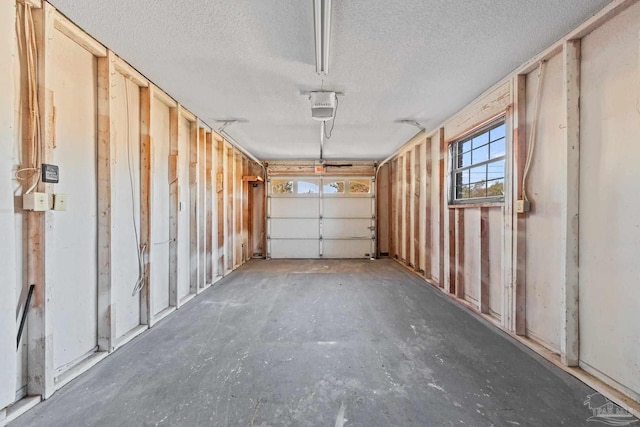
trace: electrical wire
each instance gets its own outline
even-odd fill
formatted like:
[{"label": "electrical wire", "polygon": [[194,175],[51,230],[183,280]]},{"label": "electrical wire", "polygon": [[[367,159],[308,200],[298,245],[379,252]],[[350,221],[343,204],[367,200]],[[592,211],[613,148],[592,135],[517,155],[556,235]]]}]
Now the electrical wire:
[{"label": "electrical wire", "polygon": [[[26,64],[25,68],[27,80],[27,104],[29,112],[29,122],[28,131],[31,156],[29,166],[20,169],[15,172],[16,179],[23,181],[35,178],[31,185],[23,194],[29,194],[37,187],[41,180],[40,168],[42,149],[42,137],[40,123],[40,115],[38,93],[38,79],[37,75],[38,69],[38,53],[36,39],[35,28],[33,20],[32,9],[29,4],[23,3],[22,29],[18,31],[18,44],[24,55]],[[20,174],[27,171],[33,171],[32,175],[27,178],[20,177]]]},{"label": "electrical wire", "polygon": [[132,291],[132,297],[141,290],[144,285],[144,274],[143,251],[146,250],[146,245],[141,246],[135,208],[136,204],[135,197],[135,179],[132,165],[133,163],[133,156],[131,140],[130,109],[129,83],[127,78],[122,74],[125,89],[126,119],[127,158],[127,166],[128,166],[132,212],[132,218],[138,263],[138,277]]},{"label": "electrical wire", "polygon": [[331,128],[329,132],[327,132],[326,127],[326,121],[324,122],[323,123],[325,135],[326,139],[328,140],[331,138],[334,127],[338,109],[338,97],[339,96],[335,95],[336,101],[336,107],[334,113],[334,115]]},{"label": "electrical wire", "polygon": [[523,171],[522,184],[522,192],[523,200],[529,201],[526,191],[526,184],[533,157],[536,140],[536,129],[539,116],[540,104],[545,67],[545,61],[540,61],[538,69],[538,77],[536,93],[536,97],[534,103],[534,113],[531,126],[531,130],[529,136],[529,141],[527,149],[527,156]]}]

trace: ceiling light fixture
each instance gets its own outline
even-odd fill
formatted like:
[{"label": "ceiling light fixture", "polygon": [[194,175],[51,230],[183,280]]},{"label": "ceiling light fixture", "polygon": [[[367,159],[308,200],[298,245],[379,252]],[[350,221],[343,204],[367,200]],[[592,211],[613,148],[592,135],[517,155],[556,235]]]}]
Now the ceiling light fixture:
[{"label": "ceiling light fixture", "polygon": [[331,19],[331,0],[314,0],[314,12],[315,34],[316,66],[316,70],[317,74],[324,75],[328,74],[329,50],[330,37]]}]

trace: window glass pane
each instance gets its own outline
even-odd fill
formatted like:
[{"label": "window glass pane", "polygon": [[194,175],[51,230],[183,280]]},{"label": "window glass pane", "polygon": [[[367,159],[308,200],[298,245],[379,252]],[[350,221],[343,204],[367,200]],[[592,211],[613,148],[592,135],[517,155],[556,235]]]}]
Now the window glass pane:
[{"label": "window glass pane", "polygon": [[319,193],[319,186],[317,181],[315,180],[299,180],[298,183],[297,194],[315,194]]},{"label": "window glass pane", "polygon": [[501,139],[495,141],[490,144],[490,157],[491,159],[504,156],[506,154],[505,147],[505,138],[501,138]]},{"label": "window glass pane", "polygon": [[272,189],[272,194],[289,194],[293,193],[293,181],[288,180],[284,179],[274,179],[271,181]]},{"label": "window glass pane", "polygon": [[496,180],[492,180],[487,182],[487,196],[494,197],[499,196],[503,196],[504,194],[504,179],[498,179]]},{"label": "window glass pane", "polygon": [[472,148],[472,140],[468,140],[460,143],[460,149],[459,147],[460,153],[469,152]]},{"label": "window glass pane", "polygon": [[488,163],[488,175],[487,179],[492,180],[492,179],[503,178],[505,175],[505,163],[504,159],[499,161]]},{"label": "window glass pane", "polygon": [[472,160],[473,164],[475,164],[489,160],[489,145],[485,145],[475,149],[471,152],[472,156]]},{"label": "window glass pane", "polygon": [[506,125],[503,123],[490,131],[490,140],[493,141],[505,137],[505,131]]},{"label": "window glass pane", "polygon": [[486,181],[487,177],[486,173],[487,169],[486,165],[482,165],[482,166],[475,167],[470,169],[470,182],[471,184],[476,183],[482,181]]},{"label": "window glass pane", "polygon": [[488,131],[484,133],[479,135],[473,138],[473,148],[476,148],[486,144],[489,142],[489,136]]},{"label": "window glass pane", "polygon": [[471,152],[467,152],[465,153],[460,155],[458,167],[460,168],[469,166],[472,164],[471,161]]},{"label": "window glass pane", "polygon": [[481,181],[483,182],[477,182],[471,185],[470,192],[470,197],[473,198],[486,197],[486,181]]},{"label": "window glass pane", "polygon": [[362,179],[364,180],[350,180],[349,183],[349,192],[352,193],[358,193],[363,194],[363,193],[367,194],[370,193],[371,185],[370,180]]},{"label": "window glass pane", "polygon": [[325,182],[323,186],[323,190],[324,194],[343,194],[345,191],[345,182],[343,181],[334,181],[332,182]]}]

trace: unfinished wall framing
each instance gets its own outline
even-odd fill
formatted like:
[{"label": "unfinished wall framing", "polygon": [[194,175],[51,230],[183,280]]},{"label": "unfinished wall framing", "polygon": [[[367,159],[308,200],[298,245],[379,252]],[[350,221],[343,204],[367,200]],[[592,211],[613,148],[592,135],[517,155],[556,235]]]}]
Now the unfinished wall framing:
[{"label": "unfinished wall framing", "polygon": [[[389,256],[411,269],[467,307],[479,313],[564,368],[636,414],[640,405],[640,384],[636,382],[640,358],[640,340],[636,326],[640,320],[632,305],[638,304],[628,286],[640,275],[636,264],[629,259],[640,241],[633,231],[638,229],[637,215],[632,219],[633,204],[627,196],[633,165],[640,151],[631,139],[640,131],[635,101],[640,90],[639,63],[640,2],[617,0],[562,40],[494,86],[436,130],[418,134],[395,154],[383,167],[388,169],[389,184],[381,186],[380,203],[391,206],[388,244]],[[449,204],[449,144],[499,116],[505,116],[508,137],[503,203]],[[516,213],[516,200],[523,199],[525,187],[533,206],[530,212]],[[528,173],[524,182],[528,148],[535,143]],[[602,335],[613,345],[602,345]]]},{"label": "unfinished wall framing", "polygon": [[[246,213],[247,188],[242,187],[242,173],[250,168],[257,176],[262,169],[114,53],[70,22],[46,2],[24,1],[2,3],[3,33],[0,54],[8,72],[0,87],[4,101],[0,116],[1,133],[10,143],[0,156],[0,196],[13,208],[1,225],[8,226],[0,250],[8,279],[6,319],[1,319],[0,422],[14,417],[42,398],[46,398],[120,346],[140,334],[251,257],[253,253],[245,252],[250,226],[260,230],[263,225],[252,223]],[[67,210],[23,211],[22,197],[37,177],[39,164],[32,164],[32,157],[60,166],[60,183],[38,183],[33,190],[48,194],[52,208],[55,194],[66,194]],[[29,285],[36,284],[26,328],[16,353],[17,320],[11,313],[23,312]],[[33,16],[30,34],[38,61],[29,80],[24,39],[25,13]],[[31,86],[39,98],[41,144],[32,143],[37,123],[30,122],[29,91]],[[220,244],[236,255],[228,270],[220,268]],[[235,229],[218,230],[219,219],[227,213],[237,220]],[[223,208],[217,195],[223,187],[235,202]],[[223,143],[234,157],[234,163],[221,162]],[[232,187],[224,187],[222,176],[233,176]],[[21,182],[13,176],[20,169]]]}]

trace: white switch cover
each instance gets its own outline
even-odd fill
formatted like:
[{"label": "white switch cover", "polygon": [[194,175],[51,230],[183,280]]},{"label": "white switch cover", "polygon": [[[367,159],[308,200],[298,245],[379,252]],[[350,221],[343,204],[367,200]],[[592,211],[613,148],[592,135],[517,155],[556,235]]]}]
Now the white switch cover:
[{"label": "white switch cover", "polygon": [[23,209],[33,211],[46,211],[50,209],[49,196],[47,193],[33,192],[32,193],[24,194],[23,197]]},{"label": "white switch cover", "polygon": [[56,211],[66,211],[67,209],[67,195],[65,194],[54,194],[54,205],[53,209]]}]

